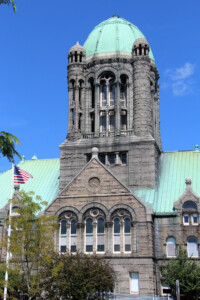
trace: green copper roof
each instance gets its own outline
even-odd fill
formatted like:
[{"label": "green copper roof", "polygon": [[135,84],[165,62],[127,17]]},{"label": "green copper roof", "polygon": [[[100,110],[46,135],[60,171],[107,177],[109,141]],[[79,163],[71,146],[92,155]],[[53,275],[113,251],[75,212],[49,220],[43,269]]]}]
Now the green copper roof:
[{"label": "green copper roof", "polygon": [[[90,34],[84,44],[84,47],[86,51],[86,57],[89,57],[95,54],[111,52],[126,52],[131,53],[132,51],[133,44],[137,38],[144,37],[142,33],[136,26],[124,19],[117,16],[113,16],[96,26]],[[153,61],[154,58],[151,50],[150,51],[149,56]]]},{"label": "green copper roof", "polygon": [[160,169],[158,181],[157,185],[155,189],[137,189],[132,192],[147,204],[151,206],[156,213],[168,213],[173,212],[173,203],[179,199],[179,198],[184,192],[186,188],[185,181],[186,177],[190,177],[192,181],[192,188],[194,192],[198,195],[200,195],[200,153],[197,149],[196,151],[186,151],[166,152],[161,155],[160,160],[160,164],[159,169]]},{"label": "green copper roof", "polygon": [[[36,196],[37,195],[41,196],[42,200],[48,202],[48,204],[58,195],[59,189],[59,181],[60,163],[60,159],[46,159],[42,160],[36,159],[32,159],[34,160],[29,160],[19,163],[18,166],[32,175],[34,179],[30,179],[24,184],[20,184],[20,189],[27,191],[34,191]],[[11,181],[11,168],[5,172],[0,174],[0,185],[1,189],[0,198],[0,210],[4,207],[8,201],[10,197]]]}]

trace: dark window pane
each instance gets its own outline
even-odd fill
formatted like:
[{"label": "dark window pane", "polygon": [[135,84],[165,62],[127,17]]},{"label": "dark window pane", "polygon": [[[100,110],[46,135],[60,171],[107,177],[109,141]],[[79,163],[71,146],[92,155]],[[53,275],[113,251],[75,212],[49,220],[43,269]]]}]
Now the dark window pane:
[{"label": "dark window pane", "polygon": [[93,246],[91,245],[86,245],[86,252],[92,252],[93,250]]},{"label": "dark window pane", "polygon": [[99,157],[100,162],[101,160],[101,163],[105,164],[105,154],[100,154]]},{"label": "dark window pane", "polygon": [[104,245],[98,245],[97,247],[97,251],[100,252],[104,252]]},{"label": "dark window pane", "polygon": [[98,220],[97,229],[97,233],[104,233],[104,219],[103,218],[99,218]]},{"label": "dark window pane", "polygon": [[125,245],[125,251],[128,251],[126,252],[131,251],[131,245],[129,244],[127,245]]},{"label": "dark window pane", "polygon": [[77,228],[77,224],[76,220],[72,220],[71,223],[71,234],[76,234]]},{"label": "dark window pane", "polygon": [[66,232],[66,220],[62,220],[61,223],[61,234],[66,234],[67,230]]},{"label": "dark window pane", "polygon": [[111,154],[109,155],[108,156],[108,160],[110,165],[114,165],[115,163],[115,154]]},{"label": "dark window pane", "polygon": [[197,209],[197,207],[195,203],[190,201],[191,202],[186,202],[183,207],[185,209]]},{"label": "dark window pane", "polygon": [[61,253],[66,252],[66,246],[61,246],[60,249],[60,251],[63,252]]},{"label": "dark window pane", "polygon": [[122,153],[121,156],[121,160],[122,164],[127,164],[127,154],[126,153]]},{"label": "dark window pane", "polygon": [[87,161],[88,163],[91,159],[92,155],[90,154],[88,154],[87,157]]},{"label": "dark window pane", "polygon": [[93,220],[90,218],[89,217],[86,221],[86,233],[93,233]]},{"label": "dark window pane", "polygon": [[71,248],[71,252],[76,252],[76,245],[72,245]]},{"label": "dark window pane", "polygon": [[120,252],[120,245],[114,245],[114,251],[116,252]]},{"label": "dark window pane", "polygon": [[120,233],[120,222],[119,218],[115,218],[114,221],[114,233]]},{"label": "dark window pane", "polygon": [[131,229],[131,225],[130,220],[129,218],[125,218],[124,223],[124,232],[126,233],[130,233]]}]

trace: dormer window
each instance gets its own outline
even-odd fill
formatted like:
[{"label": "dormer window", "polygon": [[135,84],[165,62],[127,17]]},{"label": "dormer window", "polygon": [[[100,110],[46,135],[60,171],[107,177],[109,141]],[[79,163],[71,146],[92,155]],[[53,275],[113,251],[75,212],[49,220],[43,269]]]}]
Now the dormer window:
[{"label": "dormer window", "polygon": [[183,225],[198,225],[198,217],[197,206],[194,202],[190,201],[188,201],[184,203],[183,208]]}]

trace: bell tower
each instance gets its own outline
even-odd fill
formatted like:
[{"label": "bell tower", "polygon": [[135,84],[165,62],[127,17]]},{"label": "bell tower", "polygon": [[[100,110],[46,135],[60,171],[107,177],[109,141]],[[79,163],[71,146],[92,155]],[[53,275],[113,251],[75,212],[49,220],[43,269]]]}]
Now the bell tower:
[{"label": "bell tower", "polygon": [[[60,184],[61,190],[72,180],[86,163],[90,160],[92,147],[98,147],[100,161],[104,164],[127,186],[131,189],[138,188],[154,188],[156,181],[158,160],[161,150],[159,108],[159,87],[158,82],[159,76],[149,44],[137,27],[116,15],[96,26],[82,47],[78,43],[69,50],[68,59],[68,103],[69,107],[67,140],[60,146],[61,153]],[[127,50],[124,46],[124,36],[128,36]]]}]

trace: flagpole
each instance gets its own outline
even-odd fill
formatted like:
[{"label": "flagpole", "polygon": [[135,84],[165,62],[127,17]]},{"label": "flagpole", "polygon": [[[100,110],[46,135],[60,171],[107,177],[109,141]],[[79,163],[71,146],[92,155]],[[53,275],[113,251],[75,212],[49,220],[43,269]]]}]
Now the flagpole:
[{"label": "flagpole", "polygon": [[12,206],[12,202],[14,186],[14,160],[13,160],[12,164],[12,168],[11,185],[10,201],[9,208],[9,219],[8,232],[7,245],[6,262],[5,282],[4,291],[4,298],[2,299],[6,300],[7,298],[7,293],[8,279],[8,275],[9,259],[10,255],[9,251],[10,245],[11,227],[11,222]]}]

